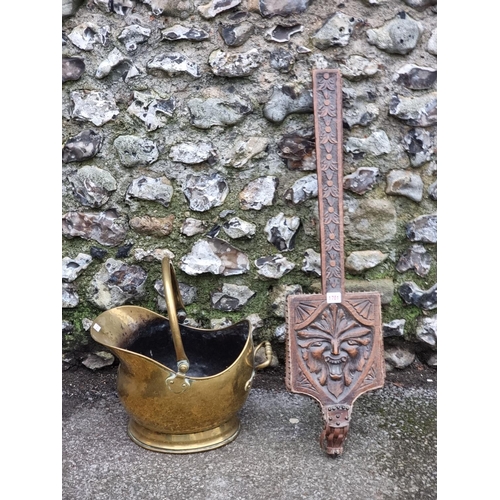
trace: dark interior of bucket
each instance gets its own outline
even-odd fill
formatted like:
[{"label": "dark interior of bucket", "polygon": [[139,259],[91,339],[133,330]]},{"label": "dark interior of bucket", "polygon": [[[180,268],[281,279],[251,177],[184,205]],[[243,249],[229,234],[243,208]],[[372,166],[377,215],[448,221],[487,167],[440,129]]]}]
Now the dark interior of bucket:
[{"label": "dark interior of bucket", "polygon": [[[199,377],[213,376],[228,368],[240,355],[246,343],[249,333],[249,324],[245,321],[216,331],[210,330],[193,329],[181,324],[180,329],[183,346],[190,363],[190,367],[187,373],[188,376]],[[177,360],[169,322],[164,319],[159,318],[150,321],[141,326],[135,331],[133,336],[124,340],[118,347],[146,356],[166,366],[172,370],[177,372]]]}]

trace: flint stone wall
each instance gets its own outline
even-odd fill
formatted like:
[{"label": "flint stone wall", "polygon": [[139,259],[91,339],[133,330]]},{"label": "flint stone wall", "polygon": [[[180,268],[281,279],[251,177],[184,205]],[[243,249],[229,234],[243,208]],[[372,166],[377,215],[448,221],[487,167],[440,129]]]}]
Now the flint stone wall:
[{"label": "flint stone wall", "polygon": [[[321,291],[320,247],[311,88],[312,68],[339,68],[343,73],[345,258],[346,290],[378,290],[381,294],[387,369],[403,369],[415,360],[437,366],[437,284],[436,280],[437,208],[436,129],[437,117],[437,9],[435,0],[355,0],[344,2],[301,0],[174,1],[170,0],[62,0],[62,105],[63,358],[65,367],[82,362],[90,367],[88,354],[101,352],[87,333],[92,319],[102,311],[123,304],[137,304],[163,313],[165,309],[160,261],[166,254],[173,260],[191,324],[207,328],[249,318],[256,328],[256,339],[271,339],[278,361],[283,363],[284,303],[289,293],[317,293]],[[103,366],[113,361],[101,356]]]}]

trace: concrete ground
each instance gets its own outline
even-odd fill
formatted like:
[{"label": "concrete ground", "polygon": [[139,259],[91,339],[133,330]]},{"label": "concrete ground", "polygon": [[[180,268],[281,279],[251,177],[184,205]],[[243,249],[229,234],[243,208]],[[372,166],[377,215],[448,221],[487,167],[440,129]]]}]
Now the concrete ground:
[{"label": "concrete ground", "polygon": [[388,373],[384,388],[361,395],[354,405],[352,420],[343,455],[334,459],[325,454],[319,446],[318,439],[322,426],[320,407],[312,398],[287,392],[281,373],[258,372],[248,399],[240,413],[241,431],[234,441],[220,448],[206,452],[178,455],[148,451],[131,441],[126,432],[128,418],[116,394],[115,380],[116,366],[97,373],[86,369],[70,370],[63,373],[62,500],[147,500],[151,499],[174,500],[286,500],[300,499],[315,500],[406,500],[437,499],[437,396],[436,371],[422,368],[408,380],[400,373]]}]

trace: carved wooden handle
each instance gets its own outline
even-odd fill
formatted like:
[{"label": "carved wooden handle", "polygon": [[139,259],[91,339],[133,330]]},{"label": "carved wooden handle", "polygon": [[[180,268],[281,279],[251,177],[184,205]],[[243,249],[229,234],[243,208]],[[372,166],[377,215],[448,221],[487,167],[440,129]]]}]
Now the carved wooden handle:
[{"label": "carved wooden handle", "polygon": [[[342,126],[342,105],[341,74],[340,70],[320,70],[316,69],[312,71],[313,85],[313,99],[314,107],[318,185],[318,198],[319,204],[322,270],[322,286],[324,294],[333,296],[344,293],[344,263],[343,240],[343,183],[342,150],[343,133]],[[333,303],[341,300],[332,299]]]}]

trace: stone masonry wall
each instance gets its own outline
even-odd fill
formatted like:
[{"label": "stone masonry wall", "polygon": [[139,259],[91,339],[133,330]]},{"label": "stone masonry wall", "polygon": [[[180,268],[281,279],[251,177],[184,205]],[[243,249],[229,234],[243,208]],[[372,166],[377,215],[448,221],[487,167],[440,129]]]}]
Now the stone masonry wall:
[{"label": "stone masonry wall", "polygon": [[136,304],[162,313],[166,312],[160,262],[165,254],[173,260],[190,323],[207,329],[248,318],[254,323],[256,340],[271,339],[276,363],[283,363],[285,330],[284,309],[288,293],[321,293],[320,249],[311,80],[312,68],[339,68],[343,74],[345,261],[347,291],[381,291],[386,362],[388,369],[403,369],[416,360],[437,367],[437,283],[436,279],[437,205],[436,129],[437,113],[437,0],[136,0],[62,0],[62,177],[62,297],[63,367],[82,362],[91,369],[114,362],[89,338],[90,321],[104,310],[124,304]]}]

